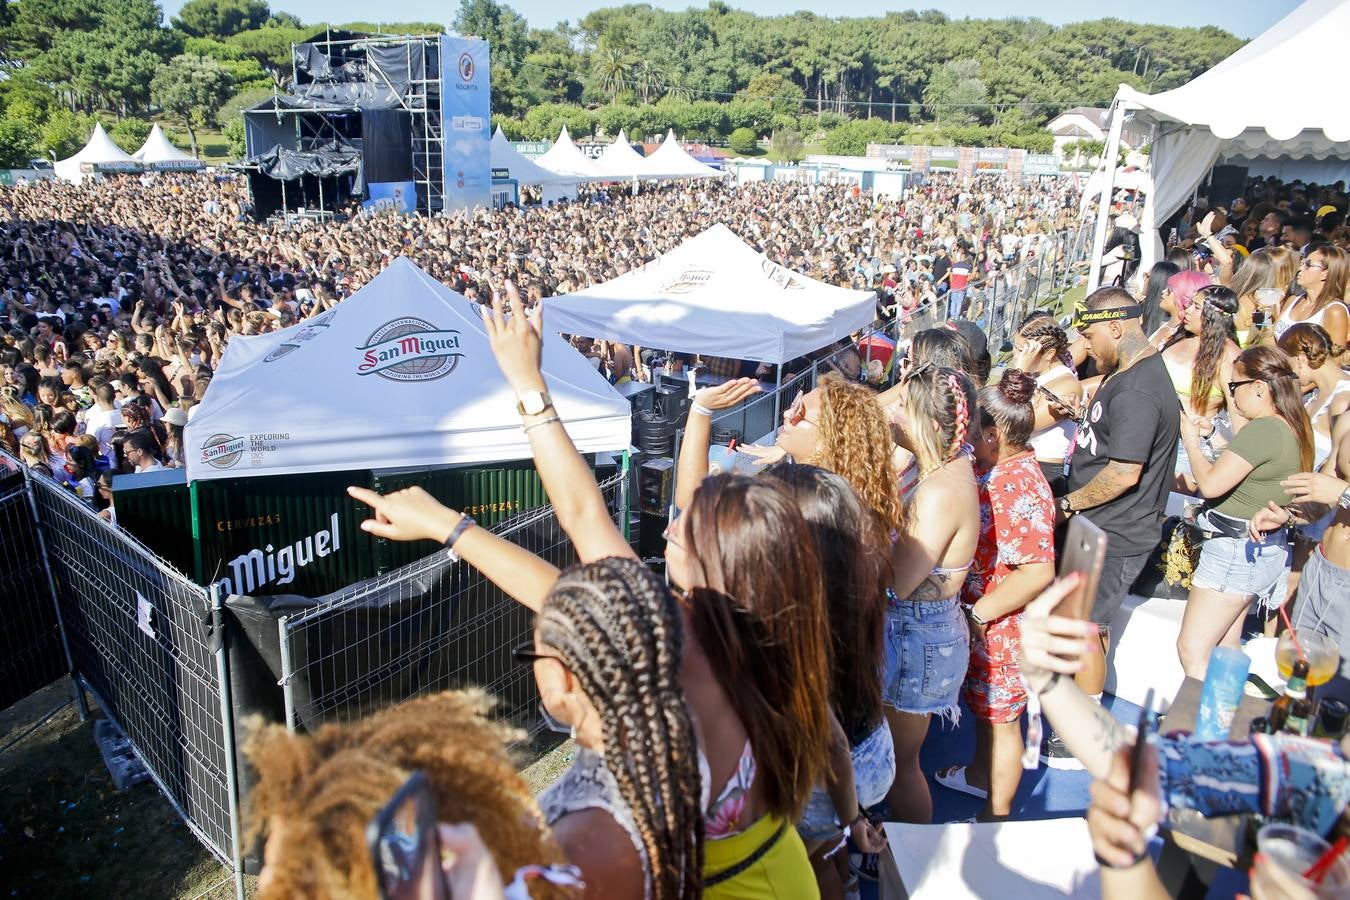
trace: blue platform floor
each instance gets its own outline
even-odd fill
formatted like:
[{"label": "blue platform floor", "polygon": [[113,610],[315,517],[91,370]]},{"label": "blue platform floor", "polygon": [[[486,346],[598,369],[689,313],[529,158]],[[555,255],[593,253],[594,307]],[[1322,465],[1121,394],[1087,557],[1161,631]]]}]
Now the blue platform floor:
[{"label": "blue platform floor", "polygon": [[[933,800],[933,823],[961,822],[977,815],[983,807],[983,800],[940,786],[934,779],[934,772],[951,764],[968,763],[973,759],[975,739],[975,722],[963,704],[960,724],[954,728],[935,719],[921,751],[921,765],[927,775]],[[1089,804],[1090,775],[1080,771],[1062,771],[1042,766],[1033,772],[1025,772],[1013,805],[1012,813],[1015,820],[1032,820],[1083,816]],[[1232,897],[1237,893],[1246,892],[1246,874],[1224,869],[1209,890],[1209,900]],[[1109,695],[1104,698],[1104,705],[1119,719],[1132,725],[1138,721],[1139,707]],[[876,900],[879,893],[874,885],[864,883],[863,900]],[[1155,840],[1153,849],[1155,856],[1161,845],[1160,840]]]}]

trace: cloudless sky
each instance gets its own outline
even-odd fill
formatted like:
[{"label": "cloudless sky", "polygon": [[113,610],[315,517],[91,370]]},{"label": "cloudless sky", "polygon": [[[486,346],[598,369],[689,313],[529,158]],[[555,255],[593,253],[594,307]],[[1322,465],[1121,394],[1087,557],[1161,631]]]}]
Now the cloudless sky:
[{"label": "cloudless sky", "polygon": [[[939,9],[953,18],[977,18],[1036,17],[1054,24],[1112,17],[1139,22],[1179,26],[1215,25],[1243,38],[1253,38],[1300,4],[1298,0],[1236,0],[1227,3],[1199,2],[1195,0],[918,0],[887,6],[863,0],[834,0],[827,6],[830,16],[877,16],[889,9]],[[366,0],[269,0],[272,9],[293,12],[306,22],[368,21],[376,17],[384,21],[424,21],[448,24],[458,7],[458,0],[394,0],[376,5]],[[565,19],[574,23],[592,10],[622,3],[593,0],[517,0],[509,3],[535,27],[548,28]],[[728,0],[730,6],[766,15],[778,15],[813,6],[803,2],[773,2],[769,0]],[[674,10],[706,5],[685,0],[648,0],[653,6]],[[161,0],[167,16],[173,16],[184,0]]]}]

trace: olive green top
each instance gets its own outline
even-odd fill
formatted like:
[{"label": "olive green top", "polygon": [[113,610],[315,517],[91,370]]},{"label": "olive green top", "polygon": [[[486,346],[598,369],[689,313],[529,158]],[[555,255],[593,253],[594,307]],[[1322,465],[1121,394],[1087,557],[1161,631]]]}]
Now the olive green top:
[{"label": "olive green top", "polygon": [[1282,507],[1292,500],[1281,486],[1281,481],[1302,470],[1299,444],[1294,432],[1282,418],[1273,415],[1251,420],[1234,437],[1227,448],[1254,466],[1253,470],[1213,507],[1220,513],[1242,519],[1250,519],[1271,500]]}]

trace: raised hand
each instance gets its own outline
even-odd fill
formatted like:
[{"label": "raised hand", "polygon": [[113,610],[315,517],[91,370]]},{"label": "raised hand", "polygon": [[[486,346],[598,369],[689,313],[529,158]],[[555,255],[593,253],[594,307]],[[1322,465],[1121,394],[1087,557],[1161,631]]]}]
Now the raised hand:
[{"label": "raised hand", "polygon": [[720,385],[699,389],[694,396],[694,402],[708,410],[715,411],[733,408],[751,396],[762,392],[762,387],[756,379],[747,377],[730,380]]},{"label": "raised hand", "polygon": [[493,292],[491,312],[483,317],[490,344],[501,371],[517,394],[533,390],[544,390],[545,386],[541,370],[542,342],[542,306],[533,317],[527,314],[520,296],[513,283],[507,280],[503,292]]},{"label": "raised hand", "polygon": [[361,529],[376,536],[398,541],[431,540],[441,544],[445,541],[463,516],[443,505],[420,487],[407,488],[383,496],[369,489],[352,486],[348,488],[348,495],[371,507],[375,514],[374,518],[362,521]]},{"label": "raised hand", "polygon": [[1096,624],[1069,617],[1052,615],[1054,608],[1078,587],[1081,576],[1075,572],[1058,579],[1026,607],[1020,625],[1020,666],[1028,683],[1038,690],[1053,672],[1071,676],[1083,668],[1087,654],[1100,651],[1096,638],[1099,629]]}]

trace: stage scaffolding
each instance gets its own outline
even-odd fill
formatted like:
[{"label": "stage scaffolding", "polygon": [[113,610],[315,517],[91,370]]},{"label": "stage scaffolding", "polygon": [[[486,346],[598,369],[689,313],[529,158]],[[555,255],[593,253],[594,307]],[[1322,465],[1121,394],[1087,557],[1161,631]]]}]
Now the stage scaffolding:
[{"label": "stage scaffolding", "polygon": [[[443,150],[443,132],[441,120],[441,85],[439,56],[440,36],[371,34],[352,37],[330,31],[307,42],[329,60],[340,61],[337,70],[386,89],[400,108],[409,114],[411,127],[413,179],[417,186],[419,210],[429,214],[442,209],[444,193]],[[306,56],[297,44],[293,49],[293,81],[298,91],[303,85],[302,65]],[[347,109],[324,108],[324,113],[351,112]],[[350,84],[349,76],[331,83]],[[322,79],[311,75],[311,83],[320,83]]]}]

